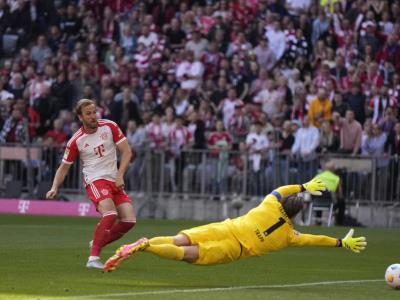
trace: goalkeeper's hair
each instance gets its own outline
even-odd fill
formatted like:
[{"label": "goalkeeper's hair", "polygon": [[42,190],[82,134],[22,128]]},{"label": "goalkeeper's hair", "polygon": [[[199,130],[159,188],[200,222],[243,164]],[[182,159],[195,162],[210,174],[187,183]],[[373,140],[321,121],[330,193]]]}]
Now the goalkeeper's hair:
[{"label": "goalkeeper's hair", "polygon": [[293,218],[303,209],[304,205],[304,198],[297,196],[291,196],[284,198],[281,202],[281,204],[284,210],[289,218]]}]

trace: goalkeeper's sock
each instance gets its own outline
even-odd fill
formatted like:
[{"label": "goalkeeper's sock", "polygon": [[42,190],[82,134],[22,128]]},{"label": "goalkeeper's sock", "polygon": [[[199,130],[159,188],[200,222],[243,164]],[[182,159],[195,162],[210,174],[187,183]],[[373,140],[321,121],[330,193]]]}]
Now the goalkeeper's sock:
[{"label": "goalkeeper's sock", "polygon": [[184,257],[184,251],[183,247],[177,246],[170,244],[166,244],[152,245],[151,239],[150,241],[150,245],[143,251],[148,252],[149,252],[158,256],[165,259],[181,261]]},{"label": "goalkeeper's sock", "polygon": [[102,247],[120,238],[136,225],[136,221],[119,221],[119,222],[113,225],[108,234],[103,242]]},{"label": "goalkeeper's sock", "polygon": [[113,211],[111,211],[104,214],[98,223],[95,230],[93,240],[93,244],[90,251],[90,256],[100,256],[101,249],[103,244],[103,242],[107,236],[109,231],[113,225],[117,217],[117,212]]},{"label": "goalkeeper's sock", "polygon": [[172,236],[162,236],[161,237],[157,237],[151,238],[149,241],[151,246],[152,245],[169,244],[174,244]]}]

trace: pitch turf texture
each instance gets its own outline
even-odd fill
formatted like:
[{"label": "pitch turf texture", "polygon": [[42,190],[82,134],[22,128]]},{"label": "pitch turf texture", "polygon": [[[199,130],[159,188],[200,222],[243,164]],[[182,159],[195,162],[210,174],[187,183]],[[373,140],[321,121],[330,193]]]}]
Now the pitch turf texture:
[{"label": "pitch turf texture", "polygon": [[[18,216],[0,215],[0,299],[179,299],[342,299],[400,299],[400,292],[387,287],[383,280],[384,273],[387,266],[400,261],[400,236],[398,230],[373,229],[356,229],[356,235],[365,235],[368,240],[367,250],[358,255],[342,249],[329,248],[297,248],[289,249],[262,257],[243,260],[226,265],[203,267],[194,266],[184,263],[163,260],[146,253],[142,253],[123,263],[120,269],[112,273],[104,274],[97,270],[86,270],[85,265],[88,253],[88,244],[96,223],[96,219]],[[171,235],[182,229],[201,224],[196,222],[176,221],[140,220],[137,226],[125,238],[110,245],[104,251],[102,257],[106,258],[112,254],[117,246],[144,236]],[[305,232],[327,234],[334,236],[343,236],[348,228],[331,227],[333,228],[312,227],[299,229]]]}]

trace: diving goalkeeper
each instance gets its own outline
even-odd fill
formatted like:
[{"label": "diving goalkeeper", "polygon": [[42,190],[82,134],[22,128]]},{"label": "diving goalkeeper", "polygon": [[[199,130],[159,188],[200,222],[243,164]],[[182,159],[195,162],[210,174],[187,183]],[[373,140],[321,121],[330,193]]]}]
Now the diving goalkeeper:
[{"label": "diving goalkeeper", "polygon": [[314,179],[302,185],[289,185],[280,187],[265,197],[261,204],[240,217],[219,222],[183,230],[174,236],[155,237],[150,239],[143,238],[133,243],[120,247],[112,257],[105,263],[103,271],[107,272],[115,270],[121,262],[125,260],[135,253],[141,251],[148,252],[165,259],[189,262],[196,265],[210,265],[227,263],[247,257],[259,256],[288,247],[317,246],[336,247],[343,247],[357,253],[364,249],[367,244],[365,237],[353,237],[353,228],[342,240],[322,235],[302,234],[295,230],[291,220],[303,209],[304,199],[296,195],[304,190],[314,195],[321,195],[326,188],[322,181]]}]

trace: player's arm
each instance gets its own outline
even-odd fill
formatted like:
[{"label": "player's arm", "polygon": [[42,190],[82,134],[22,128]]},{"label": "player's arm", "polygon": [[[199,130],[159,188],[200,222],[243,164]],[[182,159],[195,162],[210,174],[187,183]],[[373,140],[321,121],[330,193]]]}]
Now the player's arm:
[{"label": "player's arm", "polygon": [[281,201],[282,199],[297,193],[301,192],[306,191],[313,195],[322,195],[322,191],[326,190],[326,188],[322,181],[318,179],[312,179],[312,180],[304,184],[300,185],[288,185],[280,187],[274,190],[271,194],[266,197],[268,197],[271,195],[275,197],[278,201]]},{"label": "player's arm", "polygon": [[365,237],[358,237],[354,238],[353,236],[354,230],[351,228],[347,235],[342,239],[338,239],[323,235],[302,234],[296,231],[295,230],[290,238],[290,245],[295,247],[314,246],[339,247],[343,247],[357,253],[366,248],[367,242]]},{"label": "player's arm", "polygon": [[58,189],[59,187],[63,182],[71,166],[71,164],[66,164],[68,163],[61,162],[60,166],[59,167],[56,172],[51,189],[47,192],[46,197],[48,199],[53,199],[56,195],[58,193]]},{"label": "player's arm", "polygon": [[116,178],[116,187],[119,188],[124,186],[124,182],[123,178],[126,171],[128,167],[132,157],[132,150],[128,143],[126,139],[117,144],[117,148],[121,155],[120,163],[119,166]]}]

